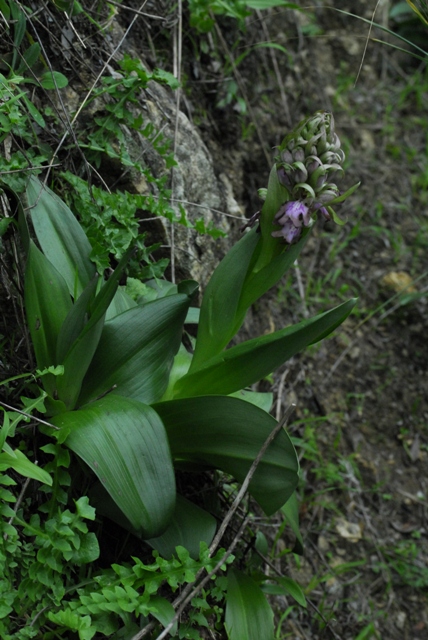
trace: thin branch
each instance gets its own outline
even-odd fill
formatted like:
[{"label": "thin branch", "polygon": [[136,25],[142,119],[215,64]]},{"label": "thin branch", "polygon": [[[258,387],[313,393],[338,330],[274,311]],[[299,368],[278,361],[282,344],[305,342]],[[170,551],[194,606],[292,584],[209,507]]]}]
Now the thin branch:
[{"label": "thin branch", "polygon": [[[282,419],[271,432],[265,441],[258,454],[253,462],[235,499],[228,511],[220,527],[209,548],[209,556],[211,557],[215,551],[227,527],[244,497],[253,476],[259,464],[270,445],[285,426],[296,405],[292,404],[287,409]],[[239,530],[232,543],[225,554],[213,570],[196,586],[189,584],[184,588],[180,595],[172,604],[176,612],[174,618],[155,640],[161,640],[165,637],[188,603],[211,577],[215,574],[224,563],[226,558],[232,551],[242,534],[249,519],[245,518]],[[153,630],[155,623],[151,622],[133,637],[131,640],[140,640]],[[196,575],[195,582],[197,582],[205,569],[202,567]]]},{"label": "thin branch", "polygon": [[7,404],[6,402],[0,401],[0,405],[1,405],[10,410],[17,413],[24,415],[24,416],[29,418],[56,430],[60,430],[60,428],[44,420],[32,415],[25,412]]},{"label": "thin branch", "polygon": [[260,462],[271,444],[285,426],[289,418],[294,411],[296,406],[295,404],[291,404],[286,410],[283,417],[269,435],[260,450],[252,464],[238,493],[232,505],[228,511],[219,529],[210,546],[210,555],[212,555],[219,543],[226,529],[237,509],[244,497],[249,485]]},{"label": "thin branch", "polygon": [[146,13],[141,11],[141,9],[139,10],[122,4],[113,0],[106,0],[108,5],[109,4],[110,4],[120,8],[120,9],[124,9],[132,12],[137,15],[138,15],[152,19],[165,21],[165,17]]},{"label": "thin branch", "polygon": [[357,74],[354,84],[354,88],[356,86],[360,76],[367,50],[369,41],[370,41],[370,37],[373,26],[374,19],[380,0],[377,0],[377,2],[372,15],[369,28],[361,61]]},{"label": "thin branch", "polygon": [[[31,478],[27,477],[23,485],[22,486],[20,493],[14,507],[14,515],[9,518],[8,524],[11,525],[16,516],[18,510],[20,506]],[[7,532],[4,535],[4,539],[6,540],[8,536]]]},{"label": "thin branch", "polygon": [[239,529],[232,542],[223,556],[215,566],[212,571],[208,573],[200,583],[196,585],[182,601],[173,618],[170,622],[156,639],[157,640],[163,640],[181,615],[186,607],[199,592],[221,568],[232,553],[236,545],[240,539],[250,519],[248,515],[243,521]]}]

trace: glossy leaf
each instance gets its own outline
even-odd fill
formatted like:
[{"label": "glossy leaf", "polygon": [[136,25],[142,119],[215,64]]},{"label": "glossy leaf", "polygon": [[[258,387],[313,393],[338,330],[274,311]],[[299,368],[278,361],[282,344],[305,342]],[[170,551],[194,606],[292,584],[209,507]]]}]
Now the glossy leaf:
[{"label": "glossy leaf", "polygon": [[55,362],[64,362],[66,356],[73,344],[77,339],[83,330],[88,320],[89,306],[95,297],[97,285],[97,278],[94,277],[87,285],[82,293],[72,306],[69,311],[62,325],[57,339],[56,358]]},{"label": "glossy leaf", "polygon": [[[165,627],[167,626],[174,617],[176,612],[170,601],[160,596],[156,595],[150,595],[150,614],[155,618]],[[178,624],[179,623],[175,622],[170,631],[170,636],[175,636]]]},{"label": "glossy leaf", "polygon": [[128,310],[105,323],[98,347],[84,382],[79,403],[83,404],[110,390],[115,394],[134,398],[147,403],[151,403],[161,398],[167,387],[169,374],[174,356],[179,349],[183,325],[190,302],[188,295],[176,294]]},{"label": "glossy leaf", "polygon": [[174,358],[172,367],[170,371],[168,383],[167,387],[161,399],[163,401],[169,400],[173,399],[174,391],[174,387],[178,380],[187,374],[192,360],[192,354],[181,344],[178,352]]},{"label": "glossy leaf", "polygon": [[274,223],[274,219],[281,206],[289,200],[289,194],[286,188],[279,183],[276,166],[274,164],[270,174],[266,199],[264,203],[260,217],[260,242],[254,255],[253,262],[243,285],[236,313],[234,332],[238,331],[244,321],[248,308],[278,282],[284,274],[294,263],[306,243],[311,231],[309,228],[304,230],[299,241],[293,245],[285,245],[281,239],[272,237],[272,230],[279,228]]},{"label": "glossy leaf", "polygon": [[129,309],[138,305],[126,292],[124,287],[119,287],[107,311],[106,316],[106,321],[111,319]]},{"label": "glossy leaf", "polygon": [[235,244],[215,270],[208,284],[204,294],[200,314],[198,334],[191,370],[198,368],[206,361],[220,352],[229,342],[234,335],[235,317],[241,291],[253,253],[259,241],[259,236],[254,228],[253,230],[245,235]]},{"label": "glossy leaf", "polygon": [[[264,411],[246,401],[231,397],[207,396],[165,402],[154,405],[164,424],[167,432],[174,461],[189,461],[195,464],[223,470],[242,482],[265,441],[277,424],[276,420]],[[274,513],[289,499],[298,482],[298,462],[294,447],[283,429],[268,449],[257,469],[249,486],[249,491],[268,515]]]},{"label": "glossy leaf", "polygon": [[276,165],[273,166],[270,176],[266,199],[261,212],[259,228],[255,228],[244,236],[228,253],[213,273],[204,295],[201,309],[199,326],[194,357],[190,370],[190,374],[199,369],[212,358],[219,354],[241,327],[249,307],[281,279],[283,275],[293,264],[306,242],[311,229],[305,229],[301,239],[297,244],[287,247],[280,239],[272,237],[272,232],[275,228],[273,219],[283,203],[289,199],[288,191],[278,181]]},{"label": "glossy leaf", "polygon": [[273,401],[273,393],[263,392],[255,392],[243,389],[242,389],[229,395],[232,397],[235,397],[246,401],[264,410],[265,412],[269,413],[272,407]]},{"label": "glossy leaf", "polygon": [[190,368],[189,373],[178,381],[175,388],[175,398],[212,394],[231,394],[256,382],[270,373],[304,348],[324,338],[343,322],[355,306],[356,300],[352,299],[327,312],[271,334],[262,336],[242,343],[229,349],[207,362],[204,366],[197,370]]},{"label": "glossy leaf", "polygon": [[[180,545],[186,548],[192,558],[199,559],[201,540],[209,546],[215,534],[217,523],[216,519],[209,513],[177,493],[175,508],[167,528],[161,535],[154,538],[145,539],[146,543],[159,552],[162,557],[169,558],[175,553],[176,546]],[[133,527],[118,506],[106,491],[101,483],[97,482],[90,490],[89,496],[91,503],[95,506],[97,514],[105,516],[137,537],[142,538],[141,534]]]},{"label": "glossy leaf", "polygon": [[[29,247],[29,253],[27,261],[25,277],[25,303],[27,320],[38,366],[41,370],[57,363],[56,358],[56,346],[61,327],[72,305],[67,286],[61,275],[31,240]],[[43,382],[48,392],[53,390],[54,376],[48,375],[43,378]]]},{"label": "glossy leaf", "polygon": [[290,199],[289,191],[279,182],[277,174],[276,164],[274,164],[270,173],[266,198],[260,216],[260,234],[261,240],[257,260],[252,269],[252,273],[256,273],[262,269],[287,248],[281,239],[272,237],[272,231],[278,227],[274,225],[274,219],[281,206]]},{"label": "glossy leaf", "polygon": [[117,396],[109,395],[79,410],[60,414],[51,421],[63,430],[60,439],[86,463],[94,472],[133,527],[145,537],[152,537],[160,535],[168,525],[175,506],[175,480],[168,443],[164,427],[160,418],[152,408],[134,400]]},{"label": "glossy leaf", "polygon": [[[64,375],[57,379],[57,388],[58,398],[64,402],[69,410],[74,408],[81,389],[83,379],[92,360],[99,343],[104,324],[105,314],[116,292],[119,280],[128,261],[132,250],[128,250],[121,259],[113,274],[101,289],[95,298],[93,296],[95,284],[91,281],[77,301],[64,323],[65,327],[60,336],[65,344],[71,344],[64,358]],[[72,341],[76,334],[76,325],[80,330],[78,336]],[[59,348],[63,347],[61,342]]]},{"label": "glossy leaf", "polygon": [[89,257],[92,250],[88,238],[73,214],[64,202],[34,175],[29,178],[26,192],[31,218],[37,238],[44,254],[61,274],[66,281],[70,294],[77,298],[95,274],[95,267]]},{"label": "glossy leaf", "polygon": [[225,629],[229,640],[274,640],[274,627],[273,612],[259,586],[247,575],[235,569],[228,569],[228,584],[226,600]]},{"label": "glossy leaf", "polygon": [[289,246],[281,253],[272,258],[270,262],[257,272],[252,272],[246,280],[245,285],[242,291],[236,315],[236,321],[235,330],[237,332],[245,318],[248,308],[270,289],[275,286],[287,271],[291,268],[301,252],[310,236],[310,229],[305,229],[298,243]]},{"label": "glossy leaf", "polygon": [[153,548],[157,550],[163,558],[170,558],[175,552],[175,547],[178,545],[185,547],[193,559],[198,559],[200,551],[200,542],[205,542],[209,547],[215,534],[217,525],[216,519],[209,513],[178,494],[177,497],[176,507],[170,524],[166,531],[159,537],[150,539],[145,541]]}]

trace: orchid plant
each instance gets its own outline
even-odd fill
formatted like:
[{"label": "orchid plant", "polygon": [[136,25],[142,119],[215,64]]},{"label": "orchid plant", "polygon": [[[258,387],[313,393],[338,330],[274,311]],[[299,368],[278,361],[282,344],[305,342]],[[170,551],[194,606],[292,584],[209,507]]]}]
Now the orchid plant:
[{"label": "orchid plant", "polygon": [[[193,307],[198,284],[190,280],[164,288],[146,282],[157,293],[134,300],[119,283],[129,257],[128,251],[108,280],[95,272],[89,241],[70,209],[34,175],[29,180],[18,218],[26,255],[25,302],[28,324],[39,369],[47,371],[41,380],[51,427],[43,426],[44,431],[71,449],[91,469],[94,481],[90,498],[98,512],[114,520],[167,556],[181,543],[197,557],[200,541],[210,544],[216,531],[215,517],[176,492],[175,470],[220,469],[242,482],[265,441],[277,424],[264,397],[247,389],[301,350],[325,337],[346,319],[356,303],[355,298],[315,317],[228,348],[242,324],[249,307],[278,282],[302,250],[317,216],[340,222],[331,206],[344,200],[358,185],[341,194],[334,181],[342,172],[343,156],[331,113],[320,112],[300,124],[283,141],[270,176],[264,205],[258,220],[231,249],[213,273],[202,298],[197,335],[192,352],[181,342],[185,325],[198,320]],[[298,457],[284,428],[265,452],[248,490],[268,516],[290,501],[298,481]],[[40,247],[30,238],[29,220]],[[247,579],[235,577],[238,583],[248,588]]]}]

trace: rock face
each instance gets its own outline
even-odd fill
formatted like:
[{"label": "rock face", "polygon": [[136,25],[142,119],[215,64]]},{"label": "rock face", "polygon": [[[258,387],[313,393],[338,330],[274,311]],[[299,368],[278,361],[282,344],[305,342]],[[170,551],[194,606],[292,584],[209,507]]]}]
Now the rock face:
[{"label": "rock face", "polygon": [[[149,232],[154,242],[162,242],[166,254],[171,260],[171,270],[166,272],[169,278],[177,281],[192,277],[204,287],[214,269],[233,241],[240,237],[238,229],[243,223],[244,215],[234,196],[231,183],[224,173],[216,174],[213,158],[195,126],[181,110],[177,111],[175,94],[167,87],[155,82],[150,82],[148,88],[140,93],[140,104],[132,106],[136,116],[143,115],[143,127],[150,121],[156,130],[170,142],[177,164],[173,169],[166,169],[164,159],[144,136],[135,131],[127,130],[126,137],[130,158],[136,158],[149,169],[156,178],[167,176],[167,186],[172,189],[171,205],[180,218],[184,209],[188,220],[193,224],[199,219],[203,219],[205,227],[217,229],[229,236],[215,239],[207,234],[200,234],[196,230],[181,224],[172,225],[165,217],[145,222],[143,213],[141,230]],[[110,30],[110,46],[112,52],[116,50],[119,43],[123,42],[120,52],[129,54],[132,58],[141,60],[144,67],[148,67],[138,47],[138,41],[124,38],[125,31],[115,19]],[[119,180],[120,187],[134,193],[157,195],[155,185],[148,184],[140,173],[132,171],[126,172],[126,180]],[[121,75],[107,67],[115,78]],[[96,110],[104,108],[102,104],[97,104]]]},{"label": "rock face", "polygon": [[[142,129],[150,122],[159,136],[171,141],[171,146],[177,165],[167,169],[164,158],[144,135],[138,131],[122,127],[129,157],[146,167],[155,178],[166,177],[166,186],[172,189],[171,205],[179,218],[183,218],[183,210],[190,225],[171,224],[168,219],[161,217],[154,219],[151,212],[139,211],[142,232],[148,232],[150,244],[160,242],[162,246],[162,257],[170,257],[171,263],[166,275],[170,280],[195,279],[204,288],[213,270],[230,246],[240,235],[238,230],[244,219],[243,213],[234,196],[232,184],[225,173],[216,172],[213,159],[197,128],[181,110],[177,111],[175,92],[161,84],[151,81],[146,89],[140,92],[139,104],[127,105],[136,117],[143,116]],[[149,182],[138,170],[122,166],[119,161],[106,156],[102,159],[99,174],[111,188],[156,197],[160,194],[156,184]],[[143,67],[149,68],[142,54],[140,43],[137,38],[127,37],[124,29],[115,17],[109,24],[109,36],[102,44],[109,47],[114,60],[127,53],[132,59],[141,61]],[[57,105],[58,110],[65,111],[69,119],[87,95],[88,86],[92,85],[93,79],[88,79],[85,87],[75,85],[70,77],[70,84],[61,91],[61,101]],[[75,124],[79,128],[91,127],[95,119],[106,112],[104,97],[89,100]],[[201,219],[206,228],[213,228],[221,232],[215,240],[211,235],[200,233],[191,226]],[[119,80],[124,76],[107,63],[103,74]]]},{"label": "rock face", "polygon": [[[146,115],[158,130],[162,130],[167,138],[173,139],[176,135],[176,146],[175,155],[177,166],[173,168],[172,177],[173,205],[180,216],[180,206],[185,208],[190,222],[202,218],[207,227],[212,226],[228,234],[242,224],[243,215],[233,193],[232,185],[225,174],[216,175],[213,160],[209,151],[196,128],[182,111],[178,112],[176,133],[176,106],[171,92],[156,83],[151,83],[147,98],[143,107]],[[165,221],[163,226],[169,247],[173,243],[175,247],[175,268],[180,277],[192,277],[202,285],[206,283],[213,269],[232,242],[227,238],[214,239],[208,235],[201,235],[194,230],[181,225],[174,225],[172,238],[171,224]],[[155,176],[162,170],[152,148],[147,150],[146,161]],[[232,222],[235,218],[238,224]]]}]

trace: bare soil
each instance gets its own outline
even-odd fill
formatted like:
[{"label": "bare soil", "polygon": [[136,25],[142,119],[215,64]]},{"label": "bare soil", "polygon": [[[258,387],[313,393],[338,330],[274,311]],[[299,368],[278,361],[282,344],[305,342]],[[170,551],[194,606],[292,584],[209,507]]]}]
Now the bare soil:
[{"label": "bare soil", "polygon": [[[306,551],[298,569],[288,555],[279,563],[284,574],[288,572],[307,588],[314,608],[292,612],[282,626],[282,637],[316,639],[320,638],[410,640],[428,637],[428,573],[427,509],[428,503],[428,330],[426,317],[427,229],[427,196],[415,186],[425,161],[427,91],[404,93],[414,80],[414,69],[409,58],[370,41],[366,50],[367,24],[322,8],[316,14],[324,35],[311,38],[301,35],[298,15],[294,24],[298,37],[285,40],[293,50],[291,66],[280,67],[293,124],[304,114],[319,109],[333,110],[347,156],[346,188],[361,179],[362,187],[338,212],[347,222],[341,229],[331,224],[315,232],[291,280],[259,304],[246,328],[250,331],[265,332],[313,314],[355,294],[358,298],[356,311],[332,337],[296,358],[274,375],[278,412],[294,401],[297,407],[291,430],[302,458],[301,525]],[[278,90],[272,88],[268,105],[253,104],[262,127],[275,145],[287,125]],[[248,214],[255,208],[252,184],[261,184],[262,153],[254,154],[254,139],[241,143],[251,161],[251,169],[243,171]],[[277,10],[265,21],[272,40],[283,42],[294,28],[282,29]],[[254,65],[240,69],[249,89],[276,82],[263,73],[254,80]],[[370,3],[359,2],[349,10],[367,16]],[[306,449],[316,444],[316,456]],[[292,602],[282,602],[282,611]],[[283,549],[292,544],[285,538]],[[402,285],[409,287],[400,295]]]}]

